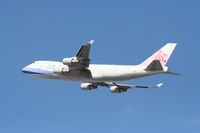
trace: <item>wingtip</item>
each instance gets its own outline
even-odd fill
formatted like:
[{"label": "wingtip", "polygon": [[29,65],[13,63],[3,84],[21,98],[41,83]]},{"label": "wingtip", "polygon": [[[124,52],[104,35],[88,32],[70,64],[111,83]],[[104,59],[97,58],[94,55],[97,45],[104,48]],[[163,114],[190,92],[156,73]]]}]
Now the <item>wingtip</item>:
[{"label": "wingtip", "polygon": [[155,86],[157,87],[161,87],[163,84],[164,83],[160,83]]},{"label": "wingtip", "polygon": [[94,43],[94,40],[91,40],[87,43],[91,45]]}]

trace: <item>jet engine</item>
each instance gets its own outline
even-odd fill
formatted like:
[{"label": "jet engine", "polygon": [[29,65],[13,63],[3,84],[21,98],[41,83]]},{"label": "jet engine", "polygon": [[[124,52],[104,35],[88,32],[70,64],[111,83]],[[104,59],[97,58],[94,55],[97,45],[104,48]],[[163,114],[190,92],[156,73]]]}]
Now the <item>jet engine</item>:
[{"label": "jet engine", "polygon": [[80,87],[81,87],[82,90],[91,90],[97,88],[97,85],[96,85],[92,83],[82,83]]},{"label": "jet engine", "polygon": [[63,74],[71,72],[69,71],[69,67],[65,66],[67,67],[61,68],[54,68],[53,72],[56,74]]},{"label": "jet engine", "polygon": [[111,92],[114,93],[119,93],[127,91],[127,89],[125,88],[121,88],[117,86],[111,86],[110,89]]},{"label": "jet engine", "polygon": [[72,65],[78,63],[79,61],[76,57],[72,57],[70,58],[64,58],[63,60],[63,64],[66,65]]}]

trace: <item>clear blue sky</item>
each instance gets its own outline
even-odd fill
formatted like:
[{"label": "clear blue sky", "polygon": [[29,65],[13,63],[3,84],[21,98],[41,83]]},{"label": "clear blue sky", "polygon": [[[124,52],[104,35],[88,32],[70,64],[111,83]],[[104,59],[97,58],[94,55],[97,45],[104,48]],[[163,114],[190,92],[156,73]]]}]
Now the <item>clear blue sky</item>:
[{"label": "clear blue sky", "polygon": [[[108,132],[112,133],[175,133],[179,132],[184,133],[200,133],[200,101],[199,72],[200,65],[199,61],[200,53],[200,1],[178,1],[174,0],[160,1],[109,0],[47,0],[37,0],[31,1],[23,0],[0,0],[0,55],[1,67],[0,106],[0,133],[104,133]],[[91,63],[108,64],[138,64],[165,44],[169,42],[176,42],[178,44],[168,64],[172,71],[176,72],[183,73],[183,76],[161,75],[123,82],[123,83],[148,85],[163,82],[165,86],[155,89],[133,89],[121,94],[113,94],[109,92],[108,88],[100,87],[99,89],[91,91],[81,91],[79,82],[72,82],[38,79],[24,75],[20,70],[25,66],[36,60],[62,60],[63,57],[73,56],[79,47],[90,39],[96,40],[91,51]]]}]

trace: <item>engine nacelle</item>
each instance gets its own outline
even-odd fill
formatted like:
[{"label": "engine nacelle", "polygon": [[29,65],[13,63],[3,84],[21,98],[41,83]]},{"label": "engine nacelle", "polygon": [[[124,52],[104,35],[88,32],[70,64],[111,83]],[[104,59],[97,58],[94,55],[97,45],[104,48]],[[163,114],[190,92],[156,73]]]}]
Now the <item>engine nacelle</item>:
[{"label": "engine nacelle", "polygon": [[97,88],[97,85],[96,85],[92,83],[82,83],[80,87],[81,87],[82,90],[91,90]]},{"label": "engine nacelle", "polygon": [[110,89],[111,92],[114,93],[119,93],[127,91],[127,89],[118,87],[119,86],[111,86]]},{"label": "engine nacelle", "polygon": [[72,65],[78,63],[79,61],[76,57],[72,57],[70,58],[64,58],[63,60],[63,64],[66,65]]},{"label": "engine nacelle", "polygon": [[70,72],[69,67],[65,66],[67,67],[61,68],[54,68],[53,72],[56,74],[62,74],[69,73]]}]

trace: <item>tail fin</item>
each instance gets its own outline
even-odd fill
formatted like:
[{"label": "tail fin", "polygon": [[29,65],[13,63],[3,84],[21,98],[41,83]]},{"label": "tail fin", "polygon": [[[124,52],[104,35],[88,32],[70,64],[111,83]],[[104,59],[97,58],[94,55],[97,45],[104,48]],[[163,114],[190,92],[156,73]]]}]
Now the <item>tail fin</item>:
[{"label": "tail fin", "polygon": [[157,60],[159,60],[162,65],[165,66],[171,55],[173,51],[176,46],[176,43],[168,43],[159,50],[151,56],[145,60],[145,61],[140,64],[141,65],[145,66],[149,65],[152,61]]}]

